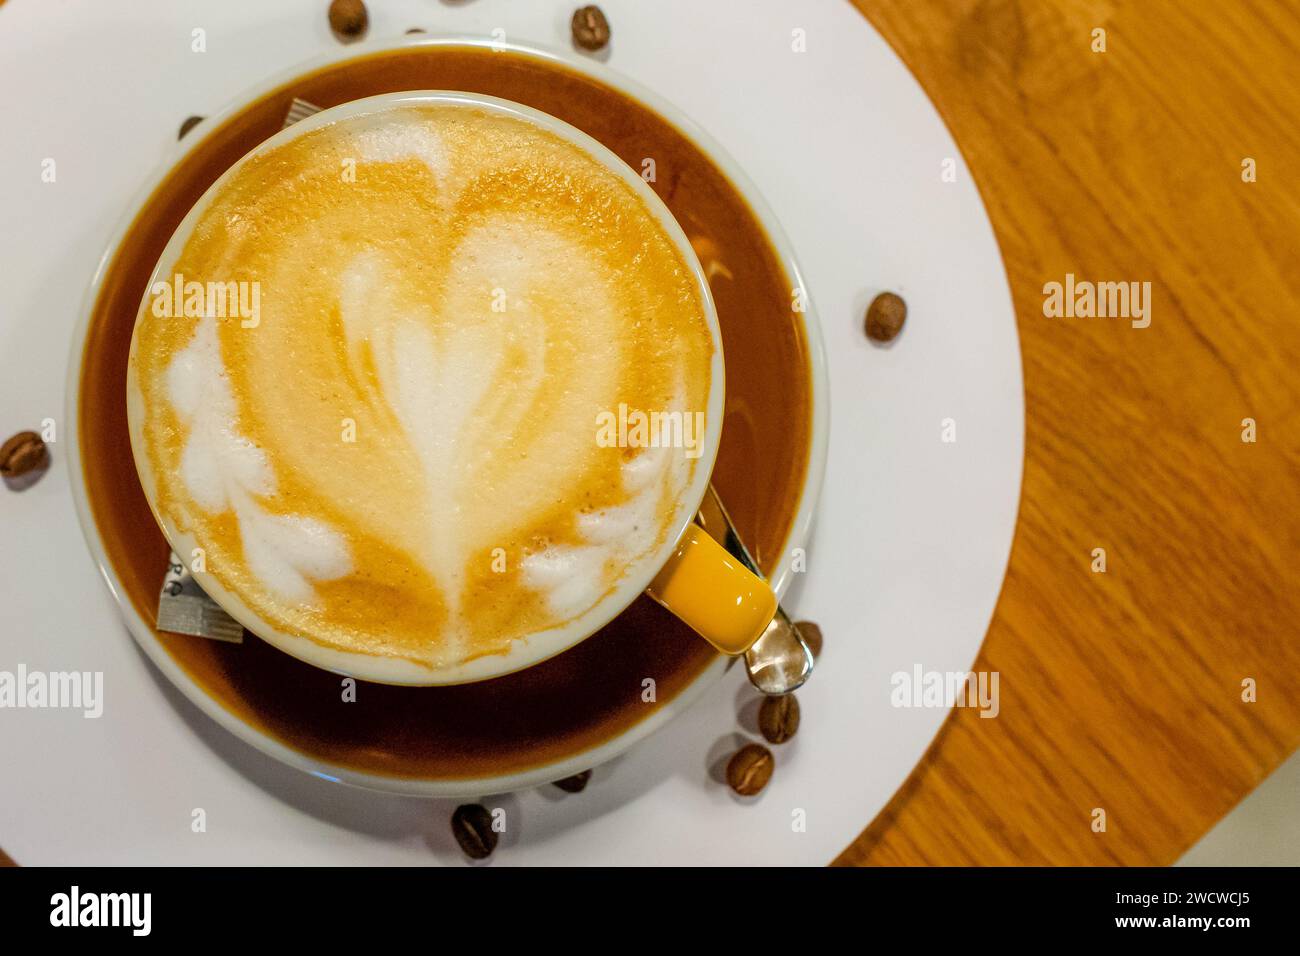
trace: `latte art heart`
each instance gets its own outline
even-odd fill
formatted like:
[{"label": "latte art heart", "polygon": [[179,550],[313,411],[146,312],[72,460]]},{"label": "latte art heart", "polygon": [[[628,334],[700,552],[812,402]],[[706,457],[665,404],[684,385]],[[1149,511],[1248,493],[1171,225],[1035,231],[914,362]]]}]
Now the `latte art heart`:
[{"label": "latte art heart", "polygon": [[178,277],[177,289],[253,284],[258,311],[255,321],[238,314],[169,314],[145,300],[130,358],[133,400],[143,416],[137,457],[148,461],[159,515],[200,544],[211,577],[273,627],[334,648],[443,667],[509,649],[515,641],[576,621],[613,592],[629,571],[664,543],[697,463],[686,449],[609,447],[597,439],[597,421],[620,406],[689,416],[707,407],[713,344],[693,274],[664,228],[627,183],[572,143],[523,120],[460,106],[408,106],[334,122],[244,162],[219,189],[166,275]]}]

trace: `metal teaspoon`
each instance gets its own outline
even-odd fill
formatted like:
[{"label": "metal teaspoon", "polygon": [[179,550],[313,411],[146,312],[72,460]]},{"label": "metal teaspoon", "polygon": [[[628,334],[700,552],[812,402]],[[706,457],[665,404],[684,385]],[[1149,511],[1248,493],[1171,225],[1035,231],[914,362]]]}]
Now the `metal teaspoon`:
[{"label": "metal teaspoon", "polygon": [[[787,694],[802,686],[815,668],[813,655],[786,612],[778,605],[776,615],[765,631],[744,655],[747,674],[751,684],[767,695]],[[739,536],[714,487],[710,485],[699,512],[700,524],[722,544],[725,549],[754,573],[763,576],[757,564]]]}]

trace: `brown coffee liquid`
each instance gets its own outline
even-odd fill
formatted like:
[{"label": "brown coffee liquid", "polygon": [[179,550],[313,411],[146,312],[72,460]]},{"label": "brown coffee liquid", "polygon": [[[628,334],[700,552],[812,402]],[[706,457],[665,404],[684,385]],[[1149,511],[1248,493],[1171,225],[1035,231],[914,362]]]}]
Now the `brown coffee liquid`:
[{"label": "brown coffee liquid", "polygon": [[[811,421],[809,356],[800,324],[790,305],[793,285],[753,213],[727,177],[688,138],[655,112],[588,77],[533,56],[478,48],[415,45],[334,64],[294,81],[238,112],[172,171],[146,202],[108,269],[92,314],[82,370],[79,434],[91,504],[110,562],[141,617],[153,621],[168,551],[139,485],[129,443],[124,402],[128,345],[150,272],[179,221],[213,181],[250,149],[280,129],[294,96],[323,107],[389,91],[450,89],[496,95],[549,112],[594,136],[639,171],[646,157],[656,160],[656,189],[692,240],[711,279],[726,355],[727,395],[721,448],[713,479],[746,542],[769,572],[792,525],[807,470]],[[250,635],[242,646],[161,633],[160,642],[187,673],[227,710],[290,746],[321,760],[370,773],[403,777],[462,778],[521,771],[597,746],[641,721],[684,689],[716,658],[710,647],[659,606],[643,597],[601,632],[547,662],[506,677],[457,687],[407,688],[362,683],[354,703],[341,702],[340,677],[295,660]],[[656,680],[657,703],[641,701],[644,679]]]}]

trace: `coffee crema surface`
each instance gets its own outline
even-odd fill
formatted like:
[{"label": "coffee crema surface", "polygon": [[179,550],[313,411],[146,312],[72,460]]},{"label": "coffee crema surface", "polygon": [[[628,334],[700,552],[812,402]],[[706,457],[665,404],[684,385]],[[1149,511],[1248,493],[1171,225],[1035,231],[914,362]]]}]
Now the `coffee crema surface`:
[{"label": "coffee crema surface", "polygon": [[685,447],[630,447],[598,440],[598,423],[624,408],[689,419],[707,407],[714,345],[695,276],[665,228],[628,183],[575,144],[530,122],[466,105],[402,106],[336,121],[246,160],[218,189],[173,263],[164,262],[136,322],[128,378],[130,414],[139,421],[136,458],[161,518],[196,541],[210,576],[279,631],[344,651],[405,659],[437,669],[509,650],[515,640],[575,622],[591,611],[659,547],[675,524],[698,462]]}]

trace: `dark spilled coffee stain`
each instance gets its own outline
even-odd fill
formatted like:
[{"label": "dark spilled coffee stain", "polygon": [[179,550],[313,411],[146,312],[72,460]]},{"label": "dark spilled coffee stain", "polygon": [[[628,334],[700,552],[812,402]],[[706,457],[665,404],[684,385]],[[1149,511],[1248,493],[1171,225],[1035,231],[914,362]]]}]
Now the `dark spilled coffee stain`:
[{"label": "dark spilled coffee stain", "polygon": [[[490,94],[525,103],[566,120],[607,145],[636,171],[648,157],[657,163],[656,189],[691,236],[705,231],[718,267],[711,280],[721,327],[727,370],[726,417],[714,479],[741,534],[769,571],[793,522],[807,466],[810,437],[810,362],[801,326],[791,308],[791,281],[746,201],[707,156],[661,116],[590,78],[529,55],[478,48],[416,46],[362,56],[300,78],[234,114],[178,165],[147,201],[109,268],[93,312],[83,362],[80,437],[91,504],[109,558],[130,600],[146,620],[153,620],[168,552],[140,488],[131,455],[124,406],[127,352],[136,311],[161,250],[187,210],[219,175],[258,143],[278,131],[295,96],[324,107],[379,93],[415,89],[453,89]],[[638,723],[689,685],[716,658],[709,646],[654,603],[642,597],[601,632],[551,660],[513,675],[459,687],[407,688],[359,683],[355,703],[344,703],[340,677],[293,659],[255,638],[239,646],[164,633],[161,643],[183,669],[226,709],[298,751],[342,767],[394,777],[466,777],[523,770],[599,745]],[[644,679],[656,680],[656,704],[641,701]]]}]

